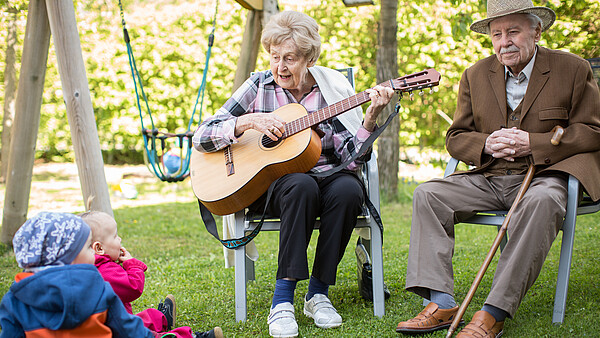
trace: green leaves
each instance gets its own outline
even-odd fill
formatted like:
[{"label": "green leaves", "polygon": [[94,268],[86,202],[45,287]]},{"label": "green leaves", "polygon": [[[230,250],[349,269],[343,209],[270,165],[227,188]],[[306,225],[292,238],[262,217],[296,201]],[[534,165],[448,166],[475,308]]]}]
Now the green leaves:
[{"label": "green leaves", "polygon": [[[401,112],[400,143],[404,146],[432,147],[442,149],[448,124],[443,115],[453,117],[459,80],[463,71],[476,61],[493,53],[490,40],[484,35],[472,33],[469,29],[471,23],[486,16],[486,2],[477,0],[428,0],[418,1],[402,0],[398,2],[397,29],[399,75],[407,74],[433,67],[443,75],[437,92],[413,100],[403,99]],[[179,133],[186,130],[205,69],[208,35],[211,31],[215,3],[211,1],[202,3],[181,1],[160,2],[126,1],[123,5],[134,54],[157,129]],[[107,152],[119,149],[139,154],[143,150],[138,109],[125,45],[122,35],[121,19],[117,1],[98,1],[76,1],[78,27],[102,150]],[[362,91],[376,84],[377,28],[380,14],[378,5],[348,8],[340,1],[311,2],[301,5],[289,0],[279,0],[281,10],[291,9],[304,11],[318,21],[322,38],[322,54],[317,64],[334,68],[351,66],[355,68],[356,90]],[[220,1],[202,117],[211,116],[229,98],[237,65],[247,12],[233,0]],[[593,0],[547,0],[534,3],[554,9],[558,18],[553,27],[543,34],[541,45],[573,52],[585,58],[600,56],[600,2]],[[38,139],[39,156],[73,156],[69,130],[53,48],[51,44],[42,111],[42,119]],[[10,6],[19,8],[19,41],[21,49],[24,37],[26,2],[13,0],[0,4],[0,22],[5,22]],[[269,69],[268,59],[261,47],[256,70]],[[0,70],[4,69],[4,50],[0,48]],[[6,41],[6,29],[0,29],[0,41]],[[150,120],[144,110],[144,126],[150,127]],[[192,129],[199,123],[197,114]]]}]

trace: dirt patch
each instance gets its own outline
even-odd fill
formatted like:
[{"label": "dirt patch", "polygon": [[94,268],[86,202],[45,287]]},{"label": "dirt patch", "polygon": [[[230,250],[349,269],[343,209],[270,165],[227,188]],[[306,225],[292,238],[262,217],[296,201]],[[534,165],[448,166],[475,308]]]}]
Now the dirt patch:
[{"label": "dirt patch", "polygon": [[[133,166],[116,166],[106,165],[104,169],[106,178],[110,191],[111,205],[113,209],[158,204],[169,202],[189,202],[194,201],[194,196],[188,179],[178,183],[166,183],[161,181],[156,177],[143,165]],[[41,211],[48,210],[66,212],[79,212],[84,211],[84,206],[77,166],[73,163],[44,163],[34,165],[30,194],[28,215],[34,215]],[[2,208],[4,205],[4,197],[5,185],[3,184],[0,188]]]},{"label": "dirt patch", "polygon": [[[195,201],[189,179],[176,183],[170,183],[162,182],[150,172],[146,166],[141,165],[133,166],[129,165],[121,166],[106,165],[104,169],[107,182],[110,192],[112,209],[160,204],[170,202],[190,202]],[[84,206],[77,166],[73,163],[43,163],[34,165],[30,195],[28,215],[32,216],[41,211],[84,212]],[[441,169],[430,166],[423,166],[417,167],[400,161],[400,176],[406,182],[422,182],[434,177],[441,177],[443,173]],[[3,209],[5,185],[0,185],[1,206]]]}]

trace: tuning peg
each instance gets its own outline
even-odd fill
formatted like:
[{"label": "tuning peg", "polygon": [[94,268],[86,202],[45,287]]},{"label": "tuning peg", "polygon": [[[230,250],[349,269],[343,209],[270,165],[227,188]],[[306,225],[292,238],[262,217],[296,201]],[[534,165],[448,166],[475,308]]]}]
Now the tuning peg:
[{"label": "tuning peg", "polygon": [[430,94],[433,94],[434,93],[434,89],[432,86],[430,89]]},{"label": "tuning peg", "polygon": [[412,91],[411,90],[409,95],[411,102],[414,98],[414,92]]},{"label": "tuning peg", "polygon": [[399,100],[401,100],[403,98],[404,94],[401,90],[399,93]]},{"label": "tuning peg", "polygon": [[420,90],[419,94],[422,98],[424,94],[423,90]]}]

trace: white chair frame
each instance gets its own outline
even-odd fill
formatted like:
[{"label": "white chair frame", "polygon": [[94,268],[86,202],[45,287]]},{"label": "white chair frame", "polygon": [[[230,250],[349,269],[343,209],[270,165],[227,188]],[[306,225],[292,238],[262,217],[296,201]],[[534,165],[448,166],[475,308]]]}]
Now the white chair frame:
[{"label": "white chair frame", "polygon": [[[578,215],[594,213],[600,211],[600,202],[594,202],[586,196],[578,202],[581,191],[580,182],[573,176],[569,175],[568,182],[568,195],[566,215],[561,229],[563,233],[557,281],[553,314],[553,323],[558,324],[562,324],[564,320],[568,287],[574,242],[576,219]],[[483,211],[462,222],[464,223],[491,225],[495,225],[500,229],[508,210],[504,211]],[[456,171],[459,161],[451,157],[447,165],[444,175],[446,177]],[[505,246],[507,236],[505,236],[501,245],[501,249]]]}]

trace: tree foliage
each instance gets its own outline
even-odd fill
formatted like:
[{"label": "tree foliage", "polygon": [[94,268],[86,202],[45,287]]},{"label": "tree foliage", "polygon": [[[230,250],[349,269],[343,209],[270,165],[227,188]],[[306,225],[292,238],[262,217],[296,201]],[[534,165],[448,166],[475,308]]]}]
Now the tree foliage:
[{"label": "tree foliage", "polygon": [[[440,85],[435,92],[415,99],[402,101],[399,138],[401,145],[443,149],[448,120],[453,115],[460,76],[465,69],[477,60],[492,53],[489,37],[470,32],[468,28],[473,21],[485,17],[485,3],[477,0],[398,0],[398,74],[403,75],[433,67],[443,75]],[[186,130],[204,70],[208,34],[211,30],[215,1],[147,1],[135,0],[123,4],[134,54],[156,127],[161,130],[177,132]],[[75,3],[79,32],[101,145],[103,152],[120,155],[123,161],[140,161],[143,144],[140,132],[139,115],[123,37],[118,2],[81,0]],[[356,89],[361,91],[376,84],[377,23],[379,19],[379,4],[348,9],[338,0],[295,2],[288,0],[280,0],[280,9],[301,10],[314,17],[320,25],[323,45],[319,64],[335,68],[353,66],[356,70]],[[202,117],[211,115],[230,97],[247,12],[233,0],[220,0],[218,17]],[[542,45],[569,51],[587,58],[599,55],[600,3],[596,0],[546,0],[535,3],[555,9],[558,17],[556,24],[543,35]],[[39,157],[73,160],[72,148],[54,50],[51,44],[37,148]],[[0,41],[7,41],[4,23],[8,6],[18,4],[21,11],[25,11],[26,1],[11,1],[0,5]],[[262,51],[257,64],[259,69],[268,69],[268,61]],[[24,39],[25,15],[19,21],[19,42]],[[0,47],[0,69],[4,69],[4,50]],[[143,115],[145,127],[150,127],[149,116]]]}]

